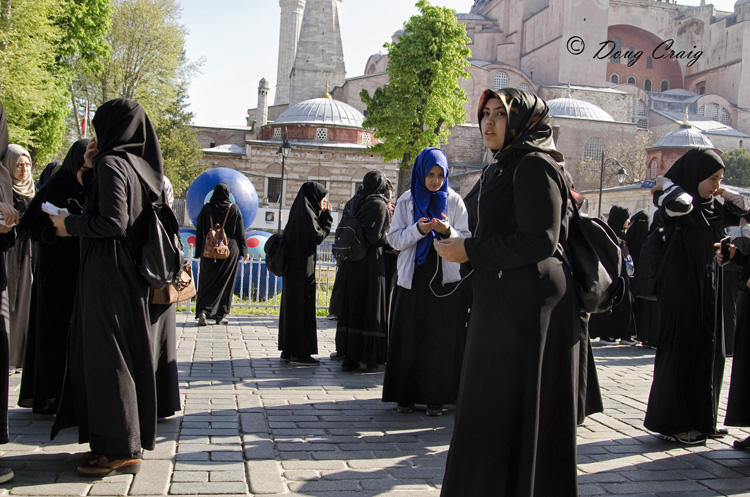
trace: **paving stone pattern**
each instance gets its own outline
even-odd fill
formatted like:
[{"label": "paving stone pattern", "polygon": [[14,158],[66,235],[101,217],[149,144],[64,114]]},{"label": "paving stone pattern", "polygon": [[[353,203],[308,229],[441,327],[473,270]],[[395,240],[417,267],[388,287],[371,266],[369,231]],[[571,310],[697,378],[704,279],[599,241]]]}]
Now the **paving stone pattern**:
[{"label": "paving stone pattern", "polygon": [[[228,324],[199,327],[190,315],[178,315],[178,355],[184,411],[159,423],[157,449],[146,453],[140,473],[97,479],[79,478],[74,471],[88,445],[77,444],[77,429],[65,429],[54,442],[49,440],[52,417],[33,414],[27,409],[12,407],[9,415],[11,443],[0,446],[0,464],[14,468],[17,477],[0,487],[0,496],[202,496],[231,495],[340,497],[347,496],[438,497],[454,418],[452,408],[440,417],[426,417],[423,405],[410,414],[397,414],[394,405],[380,402],[384,371],[347,373],[327,357],[333,351],[335,321],[318,319],[320,367],[295,367],[280,362],[276,342],[278,318],[261,316],[231,316]],[[606,411],[591,417],[579,429],[580,495],[585,496],[671,497],[750,496],[750,453],[731,448],[732,441],[749,435],[750,430],[732,428],[727,438],[709,441],[707,446],[685,447],[660,441],[641,426],[651,381],[655,351],[633,346],[594,347]],[[21,374],[11,375],[11,404],[15,406]],[[722,410],[726,401],[731,359],[727,364]]]}]

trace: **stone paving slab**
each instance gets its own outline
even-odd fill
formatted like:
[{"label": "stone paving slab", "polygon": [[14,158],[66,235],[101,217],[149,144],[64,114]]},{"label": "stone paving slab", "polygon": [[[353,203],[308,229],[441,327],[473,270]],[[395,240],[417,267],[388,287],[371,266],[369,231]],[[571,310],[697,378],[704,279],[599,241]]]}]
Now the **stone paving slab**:
[{"label": "stone paving slab", "polygon": [[[223,495],[345,497],[438,497],[455,413],[451,405],[439,419],[425,416],[423,405],[410,414],[398,414],[393,405],[380,402],[384,369],[371,373],[342,373],[340,363],[327,359],[334,347],[335,321],[318,318],[320,367],[296,367],[280,362],[276,347],[277,317],[231,315],[229,324],[199,328],[190,315],[178,315],[178,356],[183,412],[159,422],[157,449],[147,452],[139,475],[120,475],[99,480],[80,478],[74,472],[87,445],[78,445],[76,429],[63,430],[54,441],[48,440],[52,419],[15,406],[22,375],[11,375],[10,443],[0,446],[0,464],[14,468],[17,477],[0,487],[0,496],[85,496],[194,497]],[[665,442],[648,433],[642,426],[652,375],[654,350],[628,346],[594,347],[606,411],[589,417],[579,428],[579,491],[581,496],[664,497],[750,496],[750,453],[731,448],[732,441],[748,436],[750,429],[731,428],[729,437],[709,441],[705,447],[683,447]],[[720,414],[723,418],[732,359],[727,360]]]}]

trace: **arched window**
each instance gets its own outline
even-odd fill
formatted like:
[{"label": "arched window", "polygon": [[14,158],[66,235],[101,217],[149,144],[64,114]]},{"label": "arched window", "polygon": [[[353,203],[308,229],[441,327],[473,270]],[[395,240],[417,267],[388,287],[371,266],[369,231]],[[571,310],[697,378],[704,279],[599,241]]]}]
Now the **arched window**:
[{"label": "arched window", "polygon": [[273,137],[272,139],[276,140],[281,139],[281,129],[280,127],[276,127],[273,131]]},{"label": "arched window", "polygon": [[619,84],[619,76],[616,74],[612,74],[610,78],[610,81],[615,84]]},{"label": "arched window", "polygon": [[652,90],[652,83],[650,79],[646,79],[644,82],[644,90],[648,92]]},{"label": "arched window", "polygon": [[584,150],[584,160],[601,160],[602,155],[603,151],[603,145],[601,141],[597,138],[591,138],[585,143]]},{"label": "arched window", "polygon": [[653,59],[651,55],[647,56],[646,65],[647,68],[652,68],[653,66]]},{"label": "arched window", "polygon": [[518,89],[525,90],[523,91],[531,92],[531,90],[530,86],[524,83],[520,83],[518,86]]},{"label": "arched window", "polygon": [[723,124],[728,125],[726,126],[731,126],[731,119],[729,113],[723,108],[721,108],[719,117],[719,121]]},{"label": "arched window", "polygon": [[495,75],[494,80],[494,89],[497,90],[503,89],[508,87],[509,82],[509,78],[507,73],[503,72],[500,72]]},{"label": "arched window", "polygon": [[669,83],[667,80],[663,80],[661,83],[661,92],[664,92],[669,90]]},{"label": "arched window", "polygon": [[627,82],[629,83],[627,84],[636,85],[636,78],[632,76],[629,76]]},{"label": "arched window", "polygon": [[637,116],[647,116],[646,108],[646,104],[642,101],[637,99],[636,103],[636,107],[635,112]]},{"label": "arched window", "polygon": [[657,174],[658,164],[656,160],[651,161],[650,170],[650,179],[654,180],[655,178],[656,180]]}]

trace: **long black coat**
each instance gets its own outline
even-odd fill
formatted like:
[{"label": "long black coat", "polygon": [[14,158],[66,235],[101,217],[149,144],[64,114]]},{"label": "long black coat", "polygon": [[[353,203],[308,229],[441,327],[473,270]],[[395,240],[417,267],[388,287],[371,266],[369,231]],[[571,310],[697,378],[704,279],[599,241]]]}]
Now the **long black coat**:
[{"label": "long black coat", "polygon": [[32,311],[26,349],[19,401],[19,405],[33,408],[34,412],[48,414],[55,412],[61,394],[65,369],[66,347],[71,315],[73,311],[79,270],[80,245],[78,237],[58,237],[49,216],[41,210],[41,204],[46,201],[67,209],[72,214],[81,214],[85,199],[84,189],[74,176],[60,172],[52,177],[36,195],[22,221],[22,226],[28,226],[28,235],[34,244],[35,258]]},{"label": "long black coat", "polygon": [[750,292],[746,285],[750,275],[750,256],[738,250],[735,256],[732,260],[733,264],[741,265],[742,269],[740,277],[741,284],[740,295],[738,299],[735,343],[726,413],[725,424],[729,426],[750,426]]},{"label": "long black coat", "polygon": [[[721,301],[721,272],[716,270],[714,244],[722,237],[722,227],[737,224],[737,216],[745,213],[747,208],[734,207],[729,201],[719,205],[715,222],[709,226],[704,215],[697,206],[687,214],[677,217],[669,214],[684,209],[680,204],[679,189],[666,195],[663,205],[659,208],[668,237],[676,236],[674,248],[667,257],[658,287],[659,333],[653,380],[644,423],[645,427],[655,432],[670,435],[694,430],[710,434],[716,429],[719,399],[723,378],[724,364],[722,308],[716,304]],[[675,232],[675,227],[679,222],[682,228]]]},{"label": "long black coat", "polygon": [[328,191],[318,182],[305,182],[301,187],[290,209],[289,218],[284,231],[285,257],[288,262],[288,272],[284,278],[279,321],[278,349],[282,351],[282,357],[289,359],[296,357],[303,358],[318,353],[317,344],[317,330],[315,314],[315,301],[316,287],[315,280],[316,248],[330,233],[332,218],[330,210],[323,210],[321,204]]},{"label": "long black coat", "polygon": [[229,241],[228,245],[230,252],[228,259],[208,259],[203,256],[203,250],[206,235],[212,223],[221,225],[228,211],[221,211],[210,203],[203,206],[196,220],[196,236],[195,255],[200,258],[197,291],[196,317],[203,311],[208,318],[222,318],[229,314],[235,282],[238,271],[238,259],[247,253],[247,249],[242,214],[237,205],[231,204],[224,229]]},{"label": "long black coat", "polygon": [[134,258],[144,241],[144,208],[149,201],[134,170],[123,159],[113,156],[104,156],[96,165],[97,176],[92,185],[82,216],[67,216],[65,225],[68,232],[81,238],[81,263],[74,310],[70,330],[66,385],[53,429],[53,439],[59,429],[79,425],[79,443],[90,442],[91,450],[99,454],[140,456],[141,449],[154,449],[156,427],[156,398],[151,346],[149,336],[150,320],[147,307],[149,288],[136,267]]},{"label": "long black coat", "polygon": [[567,187],[559,171],[538,154],[530,154],[517,159],[510,157],[501,173],[491,164],[465,200],[470,214],[470,227],[473,237],[466,240],[465,248],[474,271],[473,299],[453,437],[448,457],[441,495],[445,497],[484,496],[551,496],[564,497],[577,495],[576,440],[577,377],[580,331],[580,313],[570,275],[554,252],[566,228]]},{"label": "long black coat", "polygon": [[374,367],[385,362],[387,350],[387,319],[386,272],[383,248],[387,240],[390,218],[385,197],[373,195],[364,201],[356,212],[356,218],[363,224],[363,236],[369,244],[365,257],[359,261],[341,262],[336,282],[342,287],[339,289],[340,301],[337,317],[336,350],[340,356],[345,356],[347,361],[364,363],[369,367]]}]

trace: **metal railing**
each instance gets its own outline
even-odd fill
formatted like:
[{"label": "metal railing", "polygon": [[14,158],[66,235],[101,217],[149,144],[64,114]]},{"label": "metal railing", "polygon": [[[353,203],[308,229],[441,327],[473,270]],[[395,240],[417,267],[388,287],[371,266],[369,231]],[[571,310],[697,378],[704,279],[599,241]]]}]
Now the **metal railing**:
[{"label": "metal railing", "polygon": [[[238,272],[234,287],[234,295],[232,308],[279,309],[281,302],[281,292],[283,292],[283,278],[278,278],[269,272],[265,264],[265,259],[256,259],[246,262],[238,261]],[[316,310],[328,310],[337,268],[336,263],[331,254],[331,242],[324,242],[318,246],[315,274],[316,288]],[[178,303],[178,312],[195,313],[196,298],[190,301]],[[193,269],[196,287],[200,286],[200,268],[199,259],[189,258]]]}]

